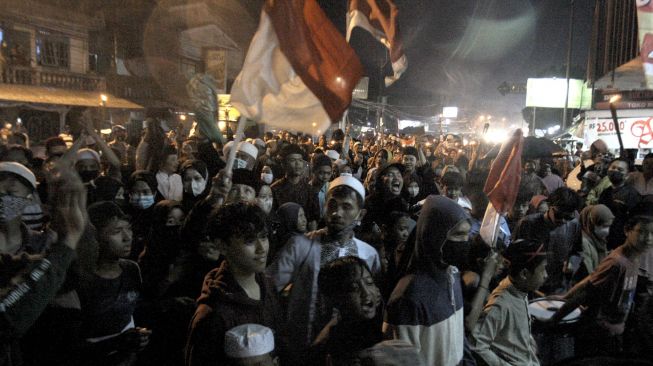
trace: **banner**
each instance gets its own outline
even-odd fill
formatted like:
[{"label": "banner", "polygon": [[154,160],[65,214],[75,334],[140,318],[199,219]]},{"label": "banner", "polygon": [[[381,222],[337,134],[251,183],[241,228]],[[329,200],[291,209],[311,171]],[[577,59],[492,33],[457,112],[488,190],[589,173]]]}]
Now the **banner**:
[{"label": "banner", "polygon": [[[634,118],[619,118],[619,126],[625,150],[626,149],[653,148],[653,117],[638,117]],[[610,149],[619,149],[619,144],[614,124],[612,120],[607,118],[591,118],[586,120],[583,135],[585,145],[588,146],[593,142],[598,139],[604,140]]]},{"label": "banner", "polygon": [[653,89],[653,1],[649,0],[635,0],[637,10],[639,43],[641,55],[640,55],[643,65],[645,76],[647,89]]}]

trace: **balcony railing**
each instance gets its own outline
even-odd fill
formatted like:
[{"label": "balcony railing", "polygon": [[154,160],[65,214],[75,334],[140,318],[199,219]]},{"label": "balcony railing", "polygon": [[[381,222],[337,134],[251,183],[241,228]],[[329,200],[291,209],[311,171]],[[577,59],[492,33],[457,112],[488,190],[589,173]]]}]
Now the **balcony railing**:
[{"label": "balcony railing", "polygon": [[10,66],[5,70],[4,75],[0,75],[0,82],[11,84],[15,84],[35,86],[44,86],[86,91],[106,91],[106,82],[104,78],[98,76],[81,74],[63,71],[47,70],[22,66]]}]

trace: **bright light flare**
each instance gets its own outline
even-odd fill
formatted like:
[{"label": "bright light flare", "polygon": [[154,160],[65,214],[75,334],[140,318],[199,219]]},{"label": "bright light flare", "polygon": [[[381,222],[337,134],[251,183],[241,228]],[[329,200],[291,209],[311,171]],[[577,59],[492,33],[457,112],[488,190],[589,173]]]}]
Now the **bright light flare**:
[{"label": "bright light flare", "polygon": [[611,103],[611,104],[616,102],[620,100],[621,100],[621,95],[615,95],[610,98],[609,103]]},{"label": "bright light flare", "polygon": [[485,134],[484,139],[486,142],[497,143],[502,143],[508,138],[507,134],[505,130],[490,130]]}]

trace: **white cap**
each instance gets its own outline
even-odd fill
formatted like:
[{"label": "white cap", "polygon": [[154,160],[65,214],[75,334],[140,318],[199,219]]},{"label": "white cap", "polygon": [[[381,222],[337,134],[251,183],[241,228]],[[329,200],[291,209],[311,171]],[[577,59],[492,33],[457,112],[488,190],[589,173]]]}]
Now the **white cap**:
[{"label": "white cap", "polygon": [[327,150],[325,153],[330,159],[335,160],[339,159],[340,155],[337,151],[333,150]]},{"label": "white cap", "polygon": [[228,141],[223,147],[223,154],[225,158],[226,159],[229,154],[230,149],[233,145],[234,143],[234,141]]},{"label": "white cap", "polygon": [[256,159],[258,155],[258,148],[257,148],[252,144],[248,142],[240,142],[238,146],[238,151],[240,151],[245,153]]},{"label": "white cap", "polygon": [[361,182],[357,179],[352,176],[347,176],[341,175],[329,183],[329,192],[333,189],[338,186],[343,186],[341,185],[347,186],[355,190],[362,197],[364,202],[365,196],[365,189]]},{"label": "white cap", "polygon": [[12,173],[19,176],[23,178],[30,184],[32,189],[36,189],[36,185],[37,185],[35,176],[28,168],[21,164],[16,162],[0,162],[0,172],[5,172]]},{"label": "white cap", "polygon": [[344,166],[348,164],[347,160],[341,159],[337,159],[334,163],[339,167],[340,167]]},{"label": "white cap", "polygon": [[232,358],[243,358],[260,356],[272,352],[275,348],[273,332],[270,328],[257,324],[245,324],[234,327],[225,333],[224,351],[227,357]]},{"label": "white cap", "polygon": [[100,162],[100,157],[98,153],[95,150],[87,148],[84,148],[77,151],[77,161],[82,160],[96,160],[99,164]]}]

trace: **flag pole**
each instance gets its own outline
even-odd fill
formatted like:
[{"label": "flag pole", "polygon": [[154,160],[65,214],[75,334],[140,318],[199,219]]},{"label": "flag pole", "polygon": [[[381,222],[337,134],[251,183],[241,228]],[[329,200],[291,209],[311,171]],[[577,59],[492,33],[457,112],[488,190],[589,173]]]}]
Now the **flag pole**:
[{"label": "flag pole", "polygon": [[238,145],[241,141],[244,134],[244,130],[246,122],[246,118],[244,116],[240,116],[239,119],[236,133],[234,137],[233,144],[229,152],[228,158],[227,158],[225,170],[230,177],[233,166],[235,160],[235,156],[238,149]]}]

